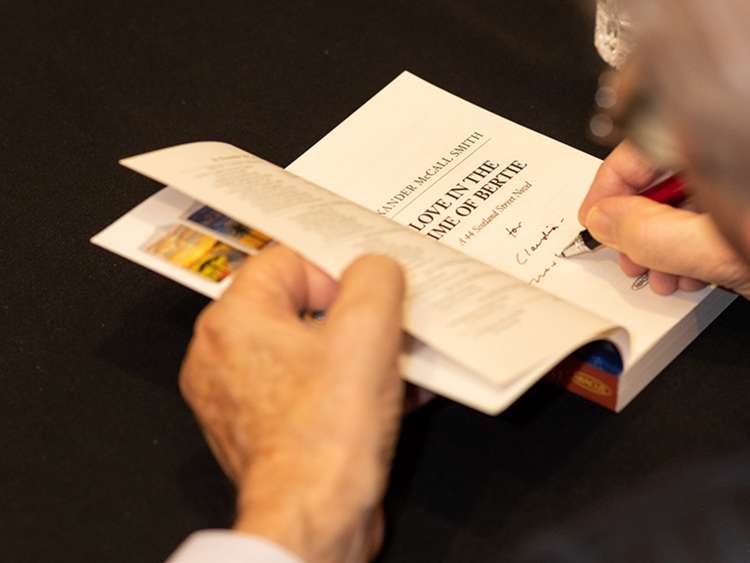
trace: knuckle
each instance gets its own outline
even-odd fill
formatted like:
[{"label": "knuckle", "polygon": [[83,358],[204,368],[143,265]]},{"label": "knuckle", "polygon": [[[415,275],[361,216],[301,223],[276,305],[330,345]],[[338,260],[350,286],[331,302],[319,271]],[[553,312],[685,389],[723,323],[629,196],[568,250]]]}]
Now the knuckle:
[{"label": "knuckle", "polygon": [[217,304],[213,303],[205,308],[199,315],[195,322],[193,339],[204,344],[215,344],[220,343],[227,323],[221,310]]},{"label": "knuckle", "polygon": [[717,272],[716,281],[729,287],[738,287],[742,285],[746,285],[750,276],[747,264],[738,256],[729,250],[721,253],[717,258],[716,271]]},{"label": "knuckle", "polygon": [[192,370],[185,367],[184,366],[180,373],[178,380],[178,385],[181,395],[190,403],[193,395],[193,391],[194,387],[193,382]]},{"label": "knuckle", "polygon": [[622,145],[622,150],[617,153],[619,161],[626,166],[630,182],[639,185],[645,185],[651,182],[656,175],[660,174],[661,171],[658,165],[649,158],[638,148],[630,142]]},{"label": "knuckle", "polygon": [[198,389],[200,381],[198,375],[196,366],[194,346],[191,344],[188,353],[179,373],[178,382],[178,386],[181,394],[190,405],[192,405],[196,396],[199,394]]},{"label": "knuckle", "polygon": [[659,168],[645,158],[641,154],[638,161],[631,171],[632,177],[631,179],[634,184],[646,187],[660,172]]}]

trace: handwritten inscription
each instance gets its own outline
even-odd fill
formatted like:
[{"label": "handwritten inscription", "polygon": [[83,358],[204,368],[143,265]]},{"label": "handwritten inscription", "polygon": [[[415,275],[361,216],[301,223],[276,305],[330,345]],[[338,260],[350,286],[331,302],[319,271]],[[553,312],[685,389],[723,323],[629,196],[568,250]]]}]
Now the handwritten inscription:
[{"label": "handwritten inscription", "polygon": [[561,228],[560,225],[565,222],[563,217],[558,224],[551,226],[548,225],[542,230],[540,238],[533,244],[516,253],[516,262],[521,265],[526,264],[534,253],[544,246],[544,245],[550,238],[553,233]]},{"label": "handwritten inscription", "polygon": [[516,238],[518,231],[522,228],[523,224],[520,220],[517,225],[511,228],[507,227],[506,226],[506,231],[508,235],[514,237],[512,238]]},{"label": "handwritten inscription", "polygon": [[556,259],[548,266],[538,275],[532,278],[529,283],[530,285],[539,284],[543,281],[552,270],[557,267],[558,263]]}]

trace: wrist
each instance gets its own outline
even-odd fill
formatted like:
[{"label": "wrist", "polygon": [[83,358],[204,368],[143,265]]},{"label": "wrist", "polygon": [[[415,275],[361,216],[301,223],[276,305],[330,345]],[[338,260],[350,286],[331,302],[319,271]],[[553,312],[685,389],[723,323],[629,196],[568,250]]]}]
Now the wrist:
[{"label": "wrist", "polygon": [[367,490],[376,488],[357,478],[362,475],[353,465],[329,460],[323,464],[300,463],[300,459],[290,459],[289,463],[266,459],[250,467],[239,484],[238,513],[234,530],[263,537],[283,547],[309,562],[343,560],[342,553],[352,549],[352,542],[361,541],[362,528],[369,519],[377,496]]}]

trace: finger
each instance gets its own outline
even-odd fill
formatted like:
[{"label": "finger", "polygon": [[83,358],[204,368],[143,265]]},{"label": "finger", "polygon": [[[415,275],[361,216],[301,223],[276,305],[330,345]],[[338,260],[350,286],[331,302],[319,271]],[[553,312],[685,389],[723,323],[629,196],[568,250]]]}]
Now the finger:
[{"label": "finger", "polygon": [[695,279],[686,277],[680,277],[678,284],[679,289],[683,291],[690,292],[698,291],[704,288],[709,284],[700,280]]},{"label": "finger", "polygon": [[405,286],[403,273],[398,263],[384,256],[366,256],[357,260],[345,270],[341,278],[338,297],[327,315],[325,330],[332,334],[342,335],[350,348],[347,354],[350,358],[355,352],[361,352],[382,367],[379,357],[389,364],[393,362],[400,349],[402,311]]},{"label": "finger", "polygon": [[324,311],[330,307],[338,293],[338,283],[315,265],[303,259],[303,265],[308,285],[308,296],[307,310],[314,311]]},{"label": "finger", "polygon": [[288,318],[297,317],[302,310],[323,310],[332,303],[337,293],[337,285],[334,280],[290,249],[281,245],[275,245],[248,259],[238,272],[235,279],[221,300],[241,303],[265,314]]},{"label": "finger", "polygon": [[604,161],[597,172],[588,193],[581,206],[578,216],[581,223],[585,225],[585,219],[592,206],[602,199],[619,195],[632,195],[644,190],[660,176],[663,172],[628,140],[621,142]]},{"label": "finger", "polygon": [[585,223],[597,240],[628,255],[632,261],[650,269],[731,286],[736,285],[747,272],[745,264],[721,236],[709,216],[669,207],[641,197],[614,197],[603,200],[591,209]]},{"label": "finger", "polygon": [[630,277],[635,277],[639,276],[648,271],[648,268],[642,266],[632,261],[628,256],[624,254],[619,254],[619,261],[620,267],[625,274]]},{"label": "finger", "polygon": [[678,277],[675,275],[653,270],[649,272],[649,285],[654,292],[659,295],[670,295],[678,289]]}]

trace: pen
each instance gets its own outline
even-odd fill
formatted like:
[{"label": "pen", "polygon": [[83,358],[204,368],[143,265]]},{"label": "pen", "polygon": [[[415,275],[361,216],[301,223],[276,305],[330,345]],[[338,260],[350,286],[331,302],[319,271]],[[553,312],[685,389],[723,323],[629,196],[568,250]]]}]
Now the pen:
[{"label": "pen", "polygon": [[[673,176],[638,194],[656,202],[672,206],[677,206],[686,199],[687,195],[684,189],[686,183],[678,176]],[[601,245],[587,230],[582,230],[574,240],[563,249],[560,255],[565,258],[569,258],[593,251]]]}]

